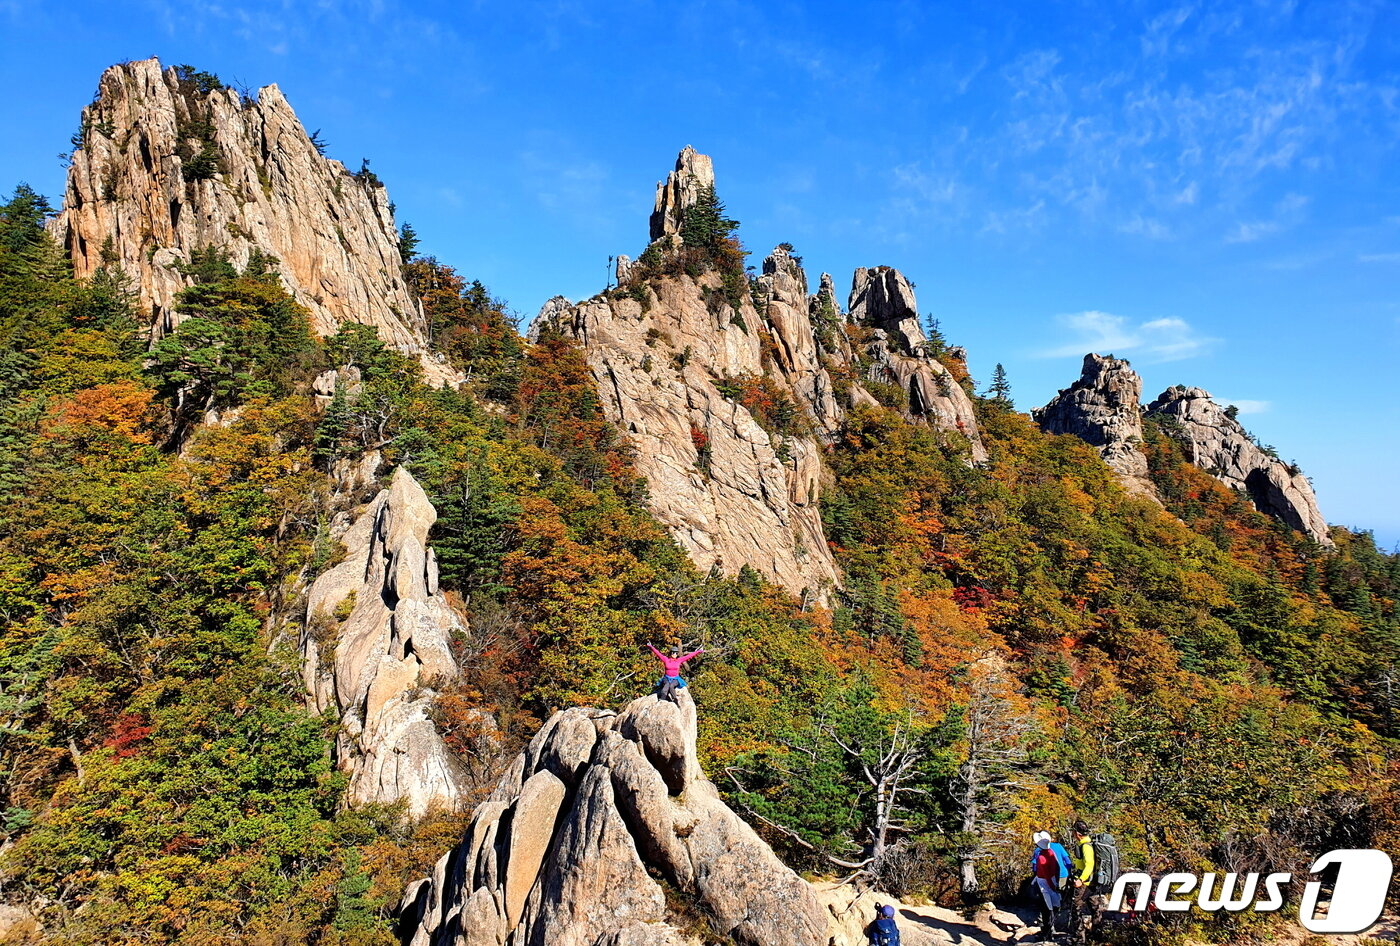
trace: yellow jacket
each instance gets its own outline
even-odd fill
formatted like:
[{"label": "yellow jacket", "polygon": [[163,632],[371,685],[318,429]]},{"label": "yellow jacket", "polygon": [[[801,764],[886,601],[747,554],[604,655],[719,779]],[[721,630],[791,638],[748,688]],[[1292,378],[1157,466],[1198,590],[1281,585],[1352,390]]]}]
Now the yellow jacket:
[{"label": "yellow jacket", "polygon": [[1077,877],[1082,883],[1089,884],[1093,880],[1095,864],[1094,851],[1091,837],[1086,836],[1078,840],[1077,852],[1078,856],[1074,858],[1075,865],[1078,870]]}]

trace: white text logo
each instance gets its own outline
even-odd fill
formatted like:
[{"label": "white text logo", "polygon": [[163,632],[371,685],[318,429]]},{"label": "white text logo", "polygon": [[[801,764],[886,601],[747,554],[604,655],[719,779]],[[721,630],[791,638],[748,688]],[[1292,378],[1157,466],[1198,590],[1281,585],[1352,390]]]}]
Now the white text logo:
[{"label": "white text logo", "polygon": [[[1137,887],[1130,909],[1143,912],[1150,904],[1164,912],[1183,912],[1191,909],[1193,892],[1195,904],[1204,912],[1253,910],[1257,912],[1276,912],[1284,903],[1283,888],[1293,879],[1290,873],[1272,873],[1262,878],[1257,872],[1244,875],[1226,873],[1221,880],[1215,872],[1202,875],[1180,872],[1167,874],[1155,883],[1148,874],[1132,872],[1121,875],[1114,885],[1108,908],[1115,911],[1122,910],[1129,885]],[[1344,849],[1326,853],[1310,866],[1312,876],[1334,865],[1339,869],[1325,917],[1316,915],[1323,884],[1315,879],[1305,885],[1298,920],[1309,931],[1319,933],[1358,933],[1370,928],[1380,917],[1391,878],[1392,860],[1382,851],[1368,849]]]}]

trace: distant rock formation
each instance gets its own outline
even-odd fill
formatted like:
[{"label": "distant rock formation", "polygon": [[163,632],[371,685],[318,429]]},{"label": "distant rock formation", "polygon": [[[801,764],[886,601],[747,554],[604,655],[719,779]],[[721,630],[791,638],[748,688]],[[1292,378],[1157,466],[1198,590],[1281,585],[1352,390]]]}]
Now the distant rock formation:
[{"label": "distant rock formation", "polygon": [[716,934],[750,946],[827,946],[837,925],[813,888],[780,862],[768,845],[723,802],[715,786],[704,777],[696,758],[696,711],[688,691],[682,689],[675,704],[649,696],[633,701],[620,713],[577,707],[554,715],[519,756],[488,799],[478,807],[462,842],[438,861],[431,876],[409,886],[399,913],[405,941],[412,946],[643,946],[681,946],[692,941],[668,905],[667,888],[702,908]]},{"label": "distant rock formation", "polygon": [[336,752],[339,765],[351,774],[346,798],[353,804],[405,802],[409,816],[417,818],[436,808],[459,809],[464,789],[464,768],[444,743],[429,714],[437,685],[457,678],[459,670],[450,652],[451,635],[465,623],[440,594],[436,558],[426,541],[437,512],[409,471],[399,466],[385,488],[357,514],[341,539],[347,557],[315,579],[308,595],[306,627],[301,640],[305,682],[318,713],[333,709],[341,720]]},{"label": "distant rock formation", "polygon": [[566,314],[573,305],[568,298],[561,295],[555,295],[543,303],[535,318],[528,327],[526,337],[531,344],[538,343],[541,331],[544,327],[557,325],[560,318]]},{"label": "distant rock formation", "polygon": [[1090,353],[1084,359],[1081,377],[1044,406],[1032,411],[1032,416],[1046,433],[1073,435],[1096,447],[1129,491],[1154,498],[1156,493],[1149,478],[1147,458],[1140,448],[1143,438],[1141,397],[1142,381],[1126,360]]},{"label": "distant rock formation", "polygon": [[636,468],[648,480],[650,510],[665,524],[702,570],[717,566],[731,575],[747,564],[798,596],[807,590],[819,596],[838,583],[838,572],[823,534],[817,500],[822,471],[819,446],[813,438],[771,434],[739,400],[722,392],[722,385],[763,374],[762,324],[747,298],[736,313],[726,304],[718,316],[712,300],[723,291],[719,275],[708,271],[695,278],[681,273],[634,285],[634,291],[610,293],[547,315],[554,327],[580,342],[597,385],[606,417],[621,430],[634,447]]},{"label": "distant rock formation", "polygon": [[928,421],[932,426],[961,433],[968,439],[974,461],[986,460],[987,455],[979,435],[971,399],[954,378],[951,372],[927,351],[928,341],[922,330],[913,288],[899,271],[886,266],[858,269],[854,273],[848,305],[850,322],[871,330],[871,337],[864,345],[864,352],[869,361],[865,376],[868,381],[895,384],[907,395],[910,416]]},{"label": "distant rock formation", "polygon": [[421,360],[430,382],[459,381],[448,365],[429,351],[421,308],[402,278],[398,238],[385,189],[371,173],[353,174],[339,162],[323,157],[276,85],[262,88],[254,101],[195,76],[187,78],[151,59],[112,66],[102,75],[96,100],[83,110],[81,144],[71,157],[63,209],[51,226],[82,278],[111,261],[130,274],[150,315],[152,337],[160,337],[178,324],[174,298],[191,280],[178,271],[194,251],[213,246],[224,248],[241,268],[255,249],[275,257],[285,286],[311,313],[313,330],[325,336],[351,321],[373,325],[386,344]]},{"label": "distant rock formation", "polygon": [[[534,339],[546,323],[580,342],[599,388],[605,414],[633,443],[638,471],[649,480],[650,507],[702,569],[717,566],[731,574],[747,564],[795,595],[825,596],[841,579],[821,527],[818,499],[825,473],[820,456],[853,406],[879,404],[867,386],[884,385],[888,402],[907,403],[908,416],[963,435],[973,462],[986,458],[969,397],[944,365],[927,350],[910,283],[889,267],[857,270],[849,317],[842,313],[829,275],[823,274],[817,294],[809,294],[806,274],[786,243],[772,250],[747,292],[734,299],[718,272],[675,265],[685,211],[715,179],[711,160],[687,146],[667,180],[659,184],[650,227],[652,246],[636,261],[618,257],[618,288],[570,307],[562,298],[549,300],[529,330]],[[752,407],[753,385],[761,381],[807,420],[777,431]]]},{"label": "distant rock formation", "polygon": [[1147,407],[1146,416],[1164,421],[1163,430],[1181,443],[1192,463],[1214,476],[1228,487],[1244,492],[1261,512],[1276,517],[1295,530],[1305,533],[1322,545],[1334,546],[1310,483],[1300,470],[1285,463],[1260,446],[1247,431],[1202,389],[1177,385],[1167,390]]}]

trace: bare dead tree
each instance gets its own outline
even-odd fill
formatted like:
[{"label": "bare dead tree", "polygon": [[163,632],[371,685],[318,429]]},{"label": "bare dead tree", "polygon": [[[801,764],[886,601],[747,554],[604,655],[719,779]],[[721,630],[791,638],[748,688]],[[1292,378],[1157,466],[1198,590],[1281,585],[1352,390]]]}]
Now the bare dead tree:
[{"label": "bare dead tree", "polygon": [[1015,793],[1029,788],[1035,783],[1028,770],[1029,762],[1026,744],[1036,728],[1034,722],[1017,702],[1018,689],[999,654],[987,654],[973,663],[968,674],[969,700],[965,711],[967,754],[954,780],[954,801],[959,818],[959,828],[965,843],[958,852],[960,884],[964,898],[970,900],[979,892],[976,863],[1004,849],[1012,840],[998,819],[1010,808]]},{"label": "bare dead tree", "polygon": [[[909,827],[904,818],[908,807],[902,802],[910,796],[927,795],[926,791],[911,782],[916,769],[925,757],[925,751],[912,738],[913,719],[911,712],[898,722],[879,746],[863,747],[845,740],[829,720],[823,720],[819,728],[858,766],[872,790],[874,811],[869,833],[868,855],[856,866],[864,868],[880,860],[886,852],[891,834],[906,831]],[[873,762],[867,761],[873,748],[875,757]]]}]

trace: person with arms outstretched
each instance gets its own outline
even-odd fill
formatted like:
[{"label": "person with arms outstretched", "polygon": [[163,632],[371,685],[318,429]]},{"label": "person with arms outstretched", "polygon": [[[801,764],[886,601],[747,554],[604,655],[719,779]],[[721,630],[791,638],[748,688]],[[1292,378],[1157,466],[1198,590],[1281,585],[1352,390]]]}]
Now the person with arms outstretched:
[{"label": "person with arms outstretched", "polygon": [[[658,682],[656,691],[658,698],[677,703],[676,694],[678,690],[687,686],[686,682],[680,675],[683,666],[687,661],[705,652],[703,647],[684,655],[669,657],[648,642],[649,648],[653,654],[663,665],[664,675]],[[675,649],[679,653],[680,647]]]}]

